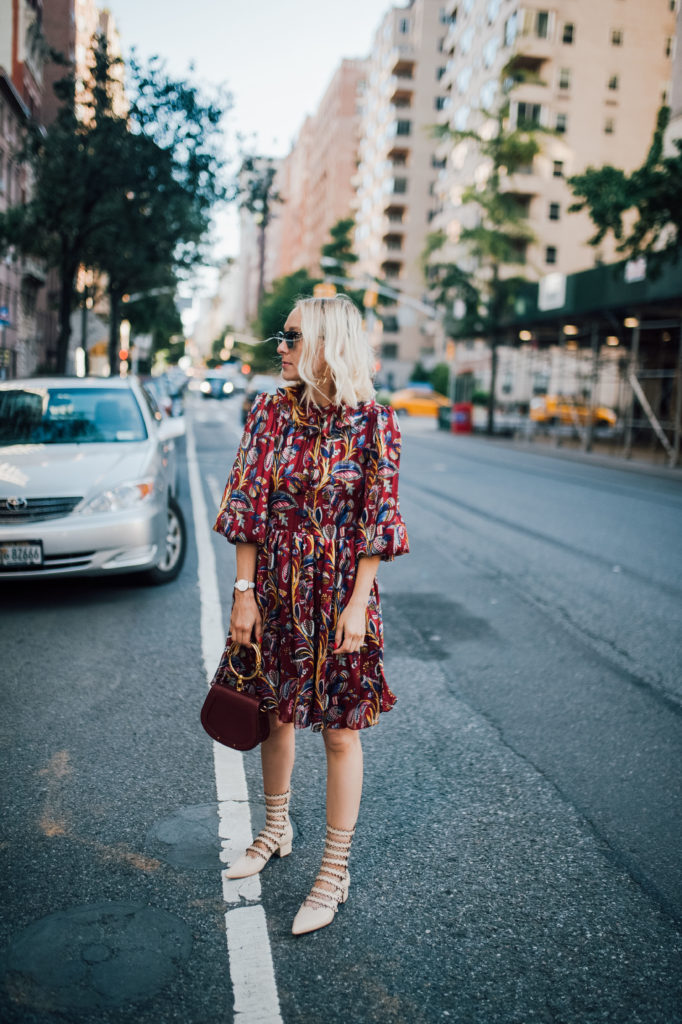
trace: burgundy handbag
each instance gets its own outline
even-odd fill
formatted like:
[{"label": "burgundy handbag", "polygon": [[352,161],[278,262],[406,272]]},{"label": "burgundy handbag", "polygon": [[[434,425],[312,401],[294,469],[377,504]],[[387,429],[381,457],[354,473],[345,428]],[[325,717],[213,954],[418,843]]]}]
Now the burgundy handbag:
[{"label": "burgundy handbag", "polygon": [[241,646],[228,638],[224,652],[201,711],[201,723],[208,734],[219,743],[241,751],[252,749],[268,737],[270,731],[268,714],[262,707],[258,696],[246,690],[244,684],[259,675],[261,666],[261,651],[256,643],[249,644],[255,653],[255,667],[249,675],[244,670],[240,653],[240,670],[234,667],[232,659]]}]

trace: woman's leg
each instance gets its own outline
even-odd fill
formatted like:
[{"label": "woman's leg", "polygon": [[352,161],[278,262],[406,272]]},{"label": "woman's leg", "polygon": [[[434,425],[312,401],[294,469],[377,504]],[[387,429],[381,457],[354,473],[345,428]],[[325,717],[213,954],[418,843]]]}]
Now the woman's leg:
[{"label": "woman's leg", "polygon": [[290,784],[295,752],[293,723],[281,723],[274,712],[270,714],[270,736],[261,745],[261,755],[266,812],[265,826],[244,853],[226,871],[228,878],[243,878],[260,871],[273,853],[278,852],[281,857],[291,852],[293,833],[288,811],[290,796]]},{"label": "woman's leg", "polygon": [[270,735],[261,745],[261,758],[263,778],[264,793],[279,794],[289,791],[295,756],[295,736],[293,723],[284,723],[279,720],[276,712],[269,712]]},{"label": "woman's leg", "polygon": [[293,934],[302,934],[325,926],[333,920],[339,901],[345,901],[348,894],[349,877],[347,866],[362,793],[363,763],[362,749],[357,731],[345,729],[323,731],[327,760],[327,822],[325,844],[321,866],[310,893],[297,913],[292,928]]},{"label": "woman's leg", "polygon": [[324,739],[327,759],[327,800],[326,815],[328,824],[339,829],[350,830],[354,828],[358,816],[362,792],[363,774],[363,753],[358,730],[344,729],[325,729],[322,734]]}]

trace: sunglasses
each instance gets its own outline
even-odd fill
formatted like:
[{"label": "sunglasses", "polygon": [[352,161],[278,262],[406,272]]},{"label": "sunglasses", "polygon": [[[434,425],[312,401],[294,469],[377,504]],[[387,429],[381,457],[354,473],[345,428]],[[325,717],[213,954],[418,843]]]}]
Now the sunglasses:
[{"label": "sunglasses", "polygon": [[293,350],[296,344],[302,337],[301,332],[293,330],[281,331],[278,332],[268,340],[275,340],[278,346],[284,341],[289,351]]}]

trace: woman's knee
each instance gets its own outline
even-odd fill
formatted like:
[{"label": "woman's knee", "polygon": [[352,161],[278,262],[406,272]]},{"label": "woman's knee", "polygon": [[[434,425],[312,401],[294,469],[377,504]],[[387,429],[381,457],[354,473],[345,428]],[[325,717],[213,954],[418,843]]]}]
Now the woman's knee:
[{"label": "woman's knee", "polygon": [[277,711],[268,712],[270,728],[270,736],[276,734],[280,736],[286,735],[286,729],[293,730],[293,722],[284,722],[279,719]]},{"label": "woman's knee", "polygon": [[327,729],[323,730],[323,737],[327,750],[332,753],[345,753],[355,749],[360,745],[360,739],[357,731],[344,728],[339,729]]}]

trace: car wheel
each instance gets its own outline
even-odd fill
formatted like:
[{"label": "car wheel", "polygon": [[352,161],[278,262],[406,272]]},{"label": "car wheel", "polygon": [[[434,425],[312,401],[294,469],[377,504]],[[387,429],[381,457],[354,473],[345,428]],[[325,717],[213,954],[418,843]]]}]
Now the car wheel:
[{"label": "car wheel", "polygon": [[162,558],[156,566],[145,573],[146,581],[155,585],[167,583],[175,579],[181,570],[185,559],[186,551],[186,527],[183,514],[176,500],[169,496],[167,514],[167,524],[165,540],[166,545]]}]

